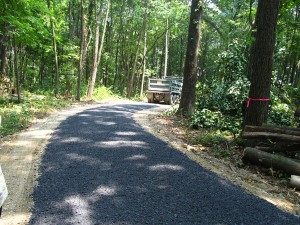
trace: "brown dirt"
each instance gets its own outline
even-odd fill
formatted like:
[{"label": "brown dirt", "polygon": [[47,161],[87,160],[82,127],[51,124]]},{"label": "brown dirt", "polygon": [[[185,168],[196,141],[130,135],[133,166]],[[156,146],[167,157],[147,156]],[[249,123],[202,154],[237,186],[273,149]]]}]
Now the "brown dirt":
[{"label": "brown dirt", "polygon": [[[94,103],[92,104],[76,104],[64,110],[54,113],[47,118],[34,121],[31,127],[23,132],[0,139],[0,161],[6,180],[9,192],[9,195],[4,205],[3,216],[0,220],[0,225],[23,225],[27,224],[30,217],[30,210],[33,206],[32,195],[34,187],[37,185],[36,179],[39,175],[39,164],[46,145],[53,132],[63,120],[70,116],[89,108],[91,108],[108,103]],[[261,174],[255,173],[251,170],[237,168],[234,163],[215,158],[210,152],[209,149],[198,145],[196,146],[190,145],[186,130],[187,128],[180,123],[176,117],[169,118],[158,116],[158,114],[164,107],[157,110],[139,112],[135,116],[136,121],[144,127],[144,129],[164,140],[174,147],[183,152],[189,157],[205,167],[213,171],[226,177],[241,186],[246,190],[276,205],[283,210],[299,215],[300,213],[300,193],[292,189],[282,186],[278,180],[269,178]]]},{"label": "brown dirt", "polygon": [[273,175],[269,175],[267,170],[250,165],[243,165],[241,168],[243,149],[236,149],[226,146],[231,151],[233,151],[229,159],[216,158],[213,148],[201,146],[200,144],[196,145],[192,145],[195,138],[199,136],[200,131],[190,129],[184,121],[180,118],[175,116],[171,117],[164,116],[145,111],[140,113],[137,117],[140,124],[151,133],[167,142],[171,145],[184,153],[193,160],[197,162],[202,166],[210,170],[227,178],[243,188],[248,192],[261,198],[266,200],[281,209],[296,215],[300,215],[300,192],[285,185],[282,181],[283,179]]}]

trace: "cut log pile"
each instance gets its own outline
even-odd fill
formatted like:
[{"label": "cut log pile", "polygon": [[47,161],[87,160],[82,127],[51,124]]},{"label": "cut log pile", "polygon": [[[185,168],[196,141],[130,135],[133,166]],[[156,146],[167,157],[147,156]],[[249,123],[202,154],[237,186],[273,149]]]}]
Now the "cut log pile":
[{"label": "cut log pile", "polygon": [[[245,148],[243,157],[243,161],[249,163],[262,166],[266,168],[272,168],[276,170],[281,170],[287,174],[291,175],[291,180],[290,185],[300,190],[300,129],[298,128],[282,127],[266,125],[261,126],[246,126],[242,134],[242,138],[247,139],[257,139],[261,144],[257,146],[253,147],[249,147]],[[267,142],[272,143],[272,144],[266,145]]]}]

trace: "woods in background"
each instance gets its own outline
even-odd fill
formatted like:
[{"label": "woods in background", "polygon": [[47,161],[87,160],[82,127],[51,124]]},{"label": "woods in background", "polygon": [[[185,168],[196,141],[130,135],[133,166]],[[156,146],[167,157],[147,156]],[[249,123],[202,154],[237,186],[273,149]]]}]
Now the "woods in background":
[{"label": "woods in background", "polygon": [[[197,65],[194,70],[196,86],[193,114],[191,124],[195,127],[214,127],[237,133],[245,114],[248,121],[252,120],[247,113],[247,100],[250,93],[257,92],[250,88],[250,80],[259,85],[262,76],[254,82],[252,78],[254,72],[256,56],[249,62],[249,55],[257,45],[253,45],[261,21],[269,18],[259,18],[259,1],[245,1],[206,0],[200,1],[178,0],[122,0],[118,1],[100,0],[6,0],[0,2],[0,72],[1,76],[0,87],[0,94],[14,93],[21,102],[22,91],[37,93],[48,93],[56,96],[93,99],[93,89],[102,86],[129,98],[142,96],[148,77],[183,76],[185,63],[190,63],[190,59],[186,62],[186,51],[189,44],[188,34],[191,2],[199,2],[203,11]],[[268,94],[250,94],[251,98],[271,99],[267,102],[250,101],[249,112],[253,110],[256,104],[262,104],[264,109],[269,109],[268,117],[261,120],[284,125],[297,125],[292,116],[296,106],[300,104],[299,79],[300,61],[299,0],[282,0],[276,1],[278,11],[272,36],[276,36],[272,42],[274,55],[273,64],[268,69]],[[187,80],[185,84],[187,92],[192,89],[189,85],[195,86],[193,82]],[[183,97],[183,104],[189,104],[190,97]],[[266,46],[262,39],[256,39],[261,45]],[[257,52],[258,56],[264,57],[261,53]],[[265,42],[270,43],[269,39]]]}]

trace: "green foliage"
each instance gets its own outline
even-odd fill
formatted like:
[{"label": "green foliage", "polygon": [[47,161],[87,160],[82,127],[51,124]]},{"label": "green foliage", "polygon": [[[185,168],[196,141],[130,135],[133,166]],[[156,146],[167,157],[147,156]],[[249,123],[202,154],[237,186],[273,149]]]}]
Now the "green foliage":
[{"label": "green foliage", "polygon": [[221,112],[217,111],[212,111],[208,109],[204,108],[204,109],[198,111],[198,109],[192,117],[192,120],[191,125],[196,128],[220,128],[220,125],[221,127],[223,117]]},{"label": "green foliage", "polygon": [[197,142],[198,143],[204,146],[211,147],[219,146],[220,145],[227,142],[227,139],[221,134],[217,132],[211,132],[205,131],[207,132],[200,133],[202,134],[198,137]]},{"label": "green foliage", "polygon": [[277,98],[274,99],[272,103],[272,106],[269,112],[269,118],[268,123],[273,124],[285,126],[288,126],[299,127],[300,123],[299,119],[294,117],[294,114],[295,110],[291,108],[288,104],[280,102]]},{"label": "green foliage", "polygon": [[0,128],[0,136],[9,135],[28,127],[31,123],[34,118],[42,118],[47,115],[52,111],[63,108],[72,102],[68,100],[54,98],[50,96],[34,95],[35,94],[26,93],[23,100],[20,104],[16,104],[16,99],[11,98],[7,96],[2,96],[0,99],[0,114],[2,121]]},{"label": "green foliage", "polygon": [[110,100],[115,99],[120,99],[120,96],[117,95],[112,92],[110,88],[107,88],[103,86],[95,88],[94,92],[93,93],[93,99],[96,100],[100,101],[106,99],[104,100],[112,99]]},{"label": "green foliage", "polygon": [[225,149],[219,146],[218,146],[214,148],[214,154],[216,158],[221,158],[226,160],[231,156],[231,152],[227,149]]}]

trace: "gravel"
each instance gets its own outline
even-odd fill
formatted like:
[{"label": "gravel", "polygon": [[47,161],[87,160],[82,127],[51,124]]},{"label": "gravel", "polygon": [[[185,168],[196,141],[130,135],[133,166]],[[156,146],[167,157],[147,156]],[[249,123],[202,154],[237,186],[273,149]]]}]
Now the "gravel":
[{"label": "gravel", "polygon": [[40,175],[37,186],[33,194],[34,206],[31,219],[29,225],[67,225],[71,224],[94,225],[142,225],[146,224],[159,225],[167,224],[174,225],[216,224],[221,225],[283,224],[287,225],[300,224],[300,218],[282,211],[266,201],[250,194],[228,180],[202,167],[180,152],[172,148],[166,143],[143,130],[132,118],[137,111],[158,107],[152,104],[134,103],[98,107],[86,110],[71,117],[62,122],[55,132],[46,148],[40,167]]}]

